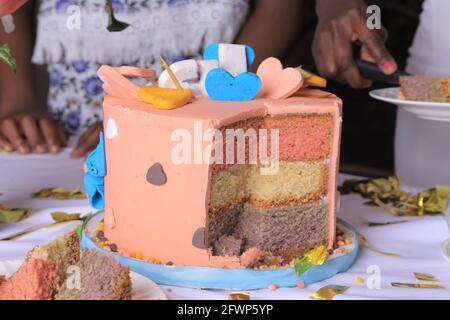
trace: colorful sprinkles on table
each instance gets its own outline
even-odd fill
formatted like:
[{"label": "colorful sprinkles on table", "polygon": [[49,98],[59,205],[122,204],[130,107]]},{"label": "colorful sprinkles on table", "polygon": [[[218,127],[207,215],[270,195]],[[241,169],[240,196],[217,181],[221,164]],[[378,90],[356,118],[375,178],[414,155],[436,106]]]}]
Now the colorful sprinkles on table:
[{"label": "colorful sprinkles on table", "polygon": [[[339,243],[335,243],[335,248],[330,250],[322,245],[315,248],[307,252],[300,259],[293,259],[288,263],[280,257],[265,254],[261,251],[255,248],[251,248],[242,254],[240,258],[242,267],[249,269],[260,270],[269,270],[284,269],[293,267],[298,275],[300,275],[315,265],[318,266],[322,265],[331,257],[336,257],[348,254],[348,246],[352,244],[354,240],[353,234],[345,231],[338,227],[336,233],[338,238],[346,240]],[[121,254],[127,257],[155,264],[166,265],[175,265],[170,261],[162,261],[155,257],[144,257],[141,252],[126,252],[113,243],[108,240],[104,232],[105,225],[103,219],[93,234],[94,243],[105,250]],[[197,230],[194,235],[192,244],[200,249],[207,249],[203,241],[205,228],[202,227]],[[297,288],[305,288],[305,282],[301,281],[297,283]],[[277,285],[273,284],[268,289],[273,291],[277,289]]]}]

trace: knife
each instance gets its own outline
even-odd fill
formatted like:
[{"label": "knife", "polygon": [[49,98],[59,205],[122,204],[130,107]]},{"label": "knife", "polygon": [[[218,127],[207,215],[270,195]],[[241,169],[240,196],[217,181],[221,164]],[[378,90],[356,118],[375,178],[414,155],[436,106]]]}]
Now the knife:
[{"label": "knife", "polygon": [[362,76],[367,79],[380,83],[396,86],[399,86],[400,84],[399,78],[402,76],[410,76],[410,74],[404,71],[397,71],[391,75],[387,75],[382,72],[376,64],[358,59],[357,58],[356,63],[360,71]]}]

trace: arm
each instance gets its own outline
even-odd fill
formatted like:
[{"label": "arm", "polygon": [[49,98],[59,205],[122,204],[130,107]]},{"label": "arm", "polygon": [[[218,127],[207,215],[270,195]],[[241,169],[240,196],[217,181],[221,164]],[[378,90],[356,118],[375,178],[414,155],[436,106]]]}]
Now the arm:
[{"label": "arm", "polygon": [[29,3],[14,14],[14,21],[16,28],[14,33],[6,34],[0,25],[0,42],[9,44],[18,64],[17,74],[14,74],[8,66],[0,63],[0,111],[2,115],[12,112],[21,111],[17,107],[25,108],[34,103],[36,94],[33,83],[33,70],[31,60],[34,42],[33,21],[33,5]]},{"label": "arm", "polygon": [[60,148],[66,144],[65,135],[60,127],[36,105],[36,95],[33,68],[31,61],[34,43],[34,2],[29,2],[14,14],[16,29],[13,33],[7,35],[0,26],[0,36],[1,42],[8,42],[17,61],[17,74],[13,74],[11,70],[4,64],[0,64],[0,147],[9,151],[18,151],[24,154],[31,152],[45,153],[49,151],[54,153],[59,152]]},{"label": "arm", "polygon": [[397,65],[394,59],[385,47],[384,43],[383,30],[371,30],[367,28],[367,23],[366,6],[363,0],[316,0],[316,9],[318,17],[318,25],[315,33],[312,50],[315,61],[318,69],[321,74],[327,77],[333,78],[339,81],[349,83],[352,88],[363,88],[371,86],[371,82],[362,77],[354,61],[352,44],[358,41],[361,43],[361,56],[363,59],[370,60],[378,64],[379,68],[386,74],[390,74],[396,71]]},{"label": "arm", "polygon": [[256,58],[252,68],[254,71],[264,59],[272,56],[282,58],[299,33],[300,25],[299,17],[303,4],[303,0],[284,0],[280,1],[268,0],[258,0],[253,2],[255,2],[254,9],[249,18],[236,39],[236,43],[248,44],[256,51]]}]

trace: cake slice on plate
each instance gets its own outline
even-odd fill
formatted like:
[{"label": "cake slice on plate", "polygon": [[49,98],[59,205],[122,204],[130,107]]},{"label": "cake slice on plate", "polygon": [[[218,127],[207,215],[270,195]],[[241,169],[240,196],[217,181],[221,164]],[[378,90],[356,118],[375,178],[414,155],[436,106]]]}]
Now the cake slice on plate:
[{"label": "cake slice on plate", "polygon": [[78,287],[76,281],[65,281],[59,292],[56,296],[56,300],[127,300],[131,299],[131,290],[132,286],[128,268],[120,265],[114,257],[103,254],[93,249],[88,249],[83,251],[81,259],[77,265],[80,273]]},{"label": "cake slice on plate", "polygon": [[52,260],[48,260],[29,258],[12,277],[6,280],[4,277],[0,276],[0,300],[51,300],[58,287],[58,283],[59,279],[57,269],[55,264]]},{"label": "cake slice on plate", "polygon": [[67,271],[70,266],[78,263],[80,259],[80,240],[78,234],[74,231],[72,231],[63,236],[59,237],[47,244],[38,246],[31,250],[27,255],[26,260],[35,259],[48,260],[54,262],[59,278],[59,285],[62,285],[67,276]]},{"label": "cake slice on plate", "polygon": [[404,76],[400,77],[401,93],[402,98],[408,100],[430,102],[441,102],[443,103],[450,102],[450,78],[446,79],[435,79],[418,76]]},{"label": "cake slice on plate", "polygon": [[120,300],[131,299],[131,280],[128,268],[122,266],[111,256],[92,250],[84,250],[80,260],[80,248],[78,234],[74,231],[52,241],[48,244],[35,247],[27,255],[25,261],[14,275],[8,279],[0,275],[0,300],[49,300],[53,299],[66,300]]}]

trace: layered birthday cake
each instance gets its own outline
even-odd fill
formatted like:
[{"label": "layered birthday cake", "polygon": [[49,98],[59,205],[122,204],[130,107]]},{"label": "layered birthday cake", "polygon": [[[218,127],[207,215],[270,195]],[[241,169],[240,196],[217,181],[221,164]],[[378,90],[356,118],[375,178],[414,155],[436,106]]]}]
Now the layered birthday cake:
[{"label": "layered birthday cake", "polygon": [[[245,46],[215,44],[208,47],[202,61],[189,60],[178,62],[167,68],[156,84],[153,71],[128,67],[116,68],[104,66],[98,71],[107,94],[104,101],[104,130],[99,146],[87,159],[86,189],[94,207],[104,210],[104,228],[97,240],[103,247],[122,255],[155,263],[182,266],[201,266],[219,268],[258,268],[287,266],[306,253],[319,247],[332,251],[335,240],[337,196],[337,181],[341,123],[341,100],[334,95],[305,87],[311,79],[297,69],[283,68],[277,59],[271,58],[261,63],[256,74],[247,71],[254,58],[253,50]],[[151,81],[147,87],[137,87],[127,77],[143,77]]]}]

